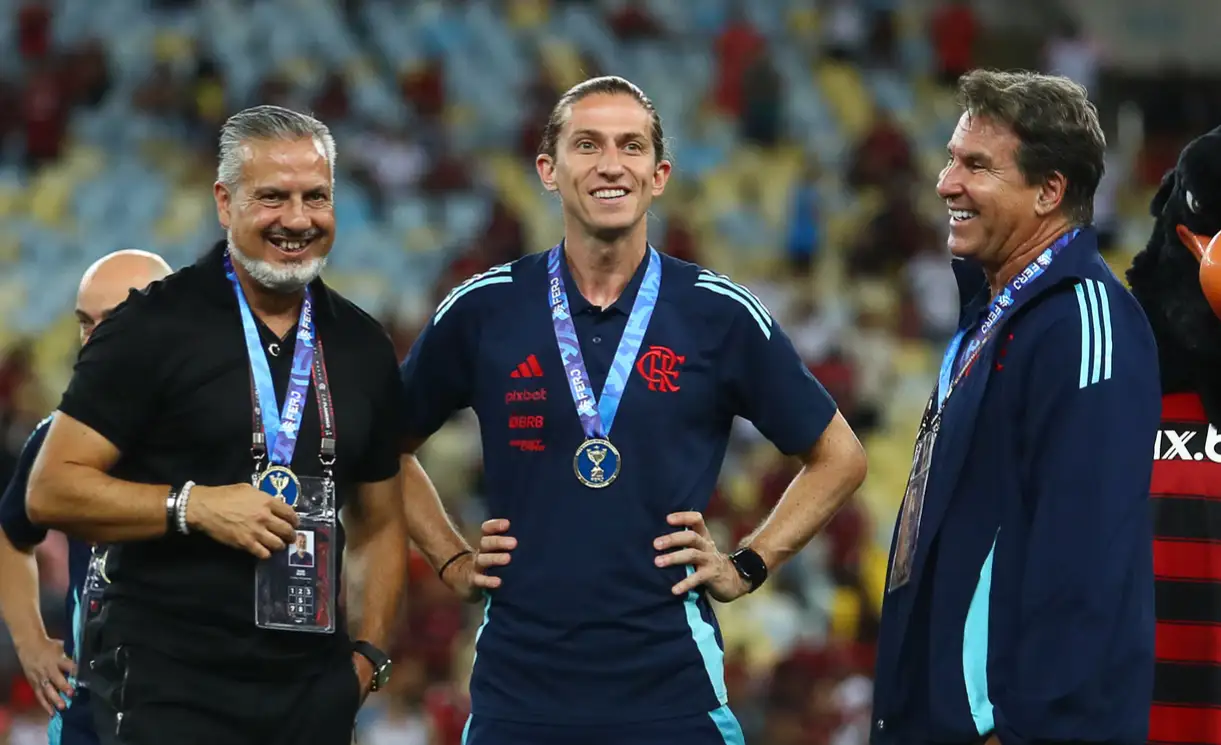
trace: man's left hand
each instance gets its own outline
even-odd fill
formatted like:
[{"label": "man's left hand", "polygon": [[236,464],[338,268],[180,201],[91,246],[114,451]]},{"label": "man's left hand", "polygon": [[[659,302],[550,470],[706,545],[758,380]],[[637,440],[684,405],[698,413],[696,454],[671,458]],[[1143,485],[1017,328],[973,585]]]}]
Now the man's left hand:
[{"label": "man's left hand", "polygon": [[373,685],[374,669],[372,663],[364,656],[358,653],[353,653],[352,658],[352,663],[358,678],[360,685],[360,702],[362,705],[369,694]]},{"label": "man's left hand", "polygon": [[672,588],[674,595],[680,595],[704,585],[712,597],[721,602],[730,602],[748,593],[750,587],[737,571],[726,554],[720,552],[712,540],[701,513],[692,511],[673,513],[667,516],[667,522],[673,526],[687,528],[658,538],[654,542],[654,549],[671,552],[657,555],[655,562],[658,567],[681,565],[692,565],[695,571]]}]

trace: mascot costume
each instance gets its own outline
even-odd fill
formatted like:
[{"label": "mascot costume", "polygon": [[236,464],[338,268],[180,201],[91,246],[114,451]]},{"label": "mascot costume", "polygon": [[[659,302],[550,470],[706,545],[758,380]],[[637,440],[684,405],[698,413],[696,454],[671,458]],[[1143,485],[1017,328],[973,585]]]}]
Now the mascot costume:
[{"label": "mascot costume", "polygon": [[1154,552],[1156,583],[1156,671],[1149,737],[1150,742],[1221,745],[1221,421],[1221,131],[1220,127],[1192,141],[1183,151],[1174,170],[1166,174],[1150,208],[1157,221],[1146,248],[1136,256],[1127,276],[1133,293],[1145,311],[1158,343],[1163,397],[1162,422],[1155,442],[1151,502],[1155,533]]}]

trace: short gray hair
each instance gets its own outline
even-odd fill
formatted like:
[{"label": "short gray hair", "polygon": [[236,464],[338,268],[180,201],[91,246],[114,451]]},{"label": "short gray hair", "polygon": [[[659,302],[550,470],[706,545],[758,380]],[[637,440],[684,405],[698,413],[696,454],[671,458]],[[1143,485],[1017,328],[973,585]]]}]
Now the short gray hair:
[{"label": "short gray hair", "polygon": [[295,141],[303,139],[312,139],[321,144],[330,168],[332,182],[334,181],[336,158],[336,145],[328,127],[314,117],[278,106],[262,105],[246,109],[231,116],[223,125],[220,132],[217,180],[231,191],[240,181],[245,158],[244,147],[249,141]]}]

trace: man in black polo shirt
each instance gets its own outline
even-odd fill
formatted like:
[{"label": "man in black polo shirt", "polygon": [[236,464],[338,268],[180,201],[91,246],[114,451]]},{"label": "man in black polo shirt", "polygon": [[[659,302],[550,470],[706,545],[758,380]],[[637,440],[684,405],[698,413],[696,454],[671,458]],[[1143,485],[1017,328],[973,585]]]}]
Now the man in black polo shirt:
[{"label": "man in black polo shirt", "polygon": [[[537,164],[543,186],[562,197],[565,241],[550,251],[491,269],[452,290],[402,366],[409,450],[413,450],[459,409],[472,406],[480,418],[489,519],[476,553],[451,528],[427,477],[410,454],[403,461],[413,537],[447,583],[465,596],[485,598],[485,617],[477,638],[466,745],[715,745],[742,743],[742,732],[727,704],[720,636],[708,596],[725,603],[746,594],[803,547],[859,485],[865,473],[864,452],[829,396],[809,372],[768,310],[746,288],[710,271],[660,254],[647,244],[645,215],[669,176],[660,121],[648,97],[622,78],[597,78],[578,85],[560,100],[546,129]],[[772,515],[729,557],[715,547],[701,516],[715,487],[735,415],[749,418],[779,449],[806,462]]]},{"label": "man in black polo shirt", "polygon": [[[197,263],[134,295],[98,328],[81,355],[32,474],[28,510],[33,520],[86,540],[113,543],[105,567],[109,580],[100,617],[85,631],[89,684],[102,741],[137,745],[170,743],[336,745],[349,743],[355,715],[368,690],[385,683],[389,665],[381,651],[404,584],[407,549],[399,480],[397,411],[403,404],[392,343],[376,322],[317,279],[334,238],[333,183],[334,144],[327,127],[313,118],[277,107],[259,107],[236,114],[222,128],[216,198],[219,220],[229,235]],[[335,516],[344,508],[349,550],[368,557],[359,631],[350,637],[338,605],[345,535]],[[312,568],[289,566],[298,530],[312,534]]]}]

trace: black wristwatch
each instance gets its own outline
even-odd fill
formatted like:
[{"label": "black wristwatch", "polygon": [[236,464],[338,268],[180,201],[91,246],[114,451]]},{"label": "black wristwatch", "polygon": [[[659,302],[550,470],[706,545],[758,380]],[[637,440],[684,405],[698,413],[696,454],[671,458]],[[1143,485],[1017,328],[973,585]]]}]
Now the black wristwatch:
[{"label": "black wristwatch", "polygon": [[757,552],[747,547],[743,547],[729,555],[729,559],[740,576],[746,581],[750,588],[749,592],[755,591],[765,582],[768,576],[768,569],[766,564]]},{"label": "black wristwatch", "polygon": [[370,661],[374,669],[371,688],[371,692],[379,691],[388,684],[393,666],[389,656],[367,641],[359,640],[353,643],[353,651],[363,656]]}]

